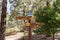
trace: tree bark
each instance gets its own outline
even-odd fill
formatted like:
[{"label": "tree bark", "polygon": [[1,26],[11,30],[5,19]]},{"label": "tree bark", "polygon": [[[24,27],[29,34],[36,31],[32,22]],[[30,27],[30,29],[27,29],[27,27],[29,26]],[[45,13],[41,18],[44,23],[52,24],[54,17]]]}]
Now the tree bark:
[{"label": "tree bark", "polygon": [[54,40],[54,32],[53,34],[53,38],[52,39]]},{"label": "tree bark", "polygon": [[4,34],[6,26],[6,16],[7,4],[7,0],[2,0],[2,9],[1,20],[0,32],[0,40],[5,40],[5,34]]}]

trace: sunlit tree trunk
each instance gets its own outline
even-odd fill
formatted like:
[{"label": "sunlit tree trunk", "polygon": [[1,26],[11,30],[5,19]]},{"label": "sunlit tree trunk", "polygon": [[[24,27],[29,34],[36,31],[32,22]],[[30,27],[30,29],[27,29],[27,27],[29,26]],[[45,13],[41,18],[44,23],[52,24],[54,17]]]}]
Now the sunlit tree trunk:
[{"label": "sunlit tree trunk", "polygon": [[0,40],[5,40],[5,35],[4,35],[6,24],[6,14],[7,4],[7,0],[3,0],[2,3],[2,9],[1,20],[0,32]]}]

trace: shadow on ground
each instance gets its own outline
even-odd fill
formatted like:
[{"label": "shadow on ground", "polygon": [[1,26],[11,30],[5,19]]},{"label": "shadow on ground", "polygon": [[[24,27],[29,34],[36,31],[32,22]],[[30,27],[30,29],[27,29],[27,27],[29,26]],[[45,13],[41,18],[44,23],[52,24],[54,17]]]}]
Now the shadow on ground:
[{"label": "shadow on ground", "polygon": [[[46,37],[46,35],[32,35],[32,40],[53,40],[53,38],[51,37]],[[28,36],[26,36],[21,38],[15,39],[18,40],[28,40]],[[60,37],[55,37],[55,40],[60,40]]]},{"label": "shadow on ground", "polygon": [[[44,35],[32,35],[32,40],[46,40],[46,36]],[[18,40],[28,40],[28,36],[26,36],[21,38],[15,39]]]}]

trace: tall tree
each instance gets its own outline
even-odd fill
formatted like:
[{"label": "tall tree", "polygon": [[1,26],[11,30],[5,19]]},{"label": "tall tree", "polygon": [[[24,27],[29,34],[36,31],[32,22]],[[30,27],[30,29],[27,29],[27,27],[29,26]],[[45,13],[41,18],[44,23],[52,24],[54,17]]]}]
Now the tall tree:
[{"label": "tall tree", "polygon": [[2,9],[1,20],[0,32],[0,40],[5,40],[5,35],[4,35],[6,24],[6,16],[7,4],[7,0],[3,0],[2,3]]},{"label": "tall tree", "polygon": [[[54,35],[57,32],[57,28],[58,28],[59,24],[58,24],[60,21],[59,21],[56,19],[57,15],[56,14],[60,14],[60,9],[59,9],[60,6],[58,6],[58,4],[60,5],[59,3],[59,0],[57,0],[52,4],[52,6],[50,4],[47,0],[46,7],[45,7],[41,9],[40,7],[35,13],[36,20],[37,22],[44,22],[46,24],[43,26],[38,28],[38,27],[36,31],[37,31],[38,34],[39,32],[45,33],[46,35],[51,35],[51,32],[53,34],[53,40],[54,40]],[[57,3],[58,3],[58,4]],[[59,9],[59,10],[58,9]]]}]

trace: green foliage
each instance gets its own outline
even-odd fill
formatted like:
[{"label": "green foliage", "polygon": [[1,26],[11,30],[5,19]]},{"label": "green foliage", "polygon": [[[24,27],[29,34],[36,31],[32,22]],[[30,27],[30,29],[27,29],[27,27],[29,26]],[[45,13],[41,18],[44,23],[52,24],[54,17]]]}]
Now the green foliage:
[{"label": "green foliage", "polygon": [[5,34],[6,36],[11,35],[13,35],[17,33],[18,32],[20,32],[20,29],[17,27],[13,27],[11,28],[6,28]]},{"label": "green foliage", "polygon": [[[36,21],[39,22],[44,22],[42,23],[46,24],[41,27],[39,27],[35,30],[33,31],[38,34],[43,33],[47,35],[48,36],[49,36],[53,33],[54,35],[57,31],[58,33],[57,29],[59,25],[58,22],[60,22],[60,21],[56,20],[57,14],[59,14],[60,12],[60,8],[58,11],[58,7],[60,6],[57,6],[57,2],[58,0],[57,1],[53,3],[53,7],[50,6],[50,5],[43,8],[39,8],[35,13],[34,16],[36,17]],[[58,25],[57,26],[57,24],[58,24]]]}]

